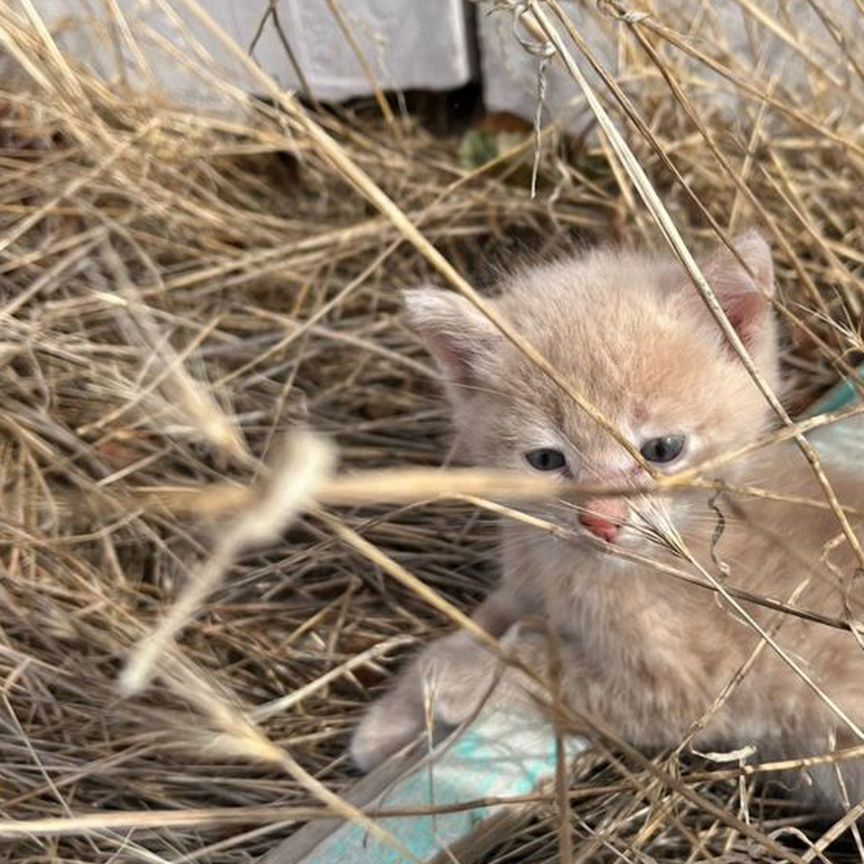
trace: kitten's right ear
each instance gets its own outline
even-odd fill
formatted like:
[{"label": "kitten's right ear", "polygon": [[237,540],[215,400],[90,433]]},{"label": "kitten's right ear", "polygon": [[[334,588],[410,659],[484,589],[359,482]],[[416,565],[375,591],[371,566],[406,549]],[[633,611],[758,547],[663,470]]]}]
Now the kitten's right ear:
[{"label": "kitten's right ear", "polygon": [[409,321],[439,365],[446,377],[448,384],[457,386],[475,384],[481,376],[485,365],[495,347],[499,345],[503,337],[494,325],[467,299],[456,293],[433,288],[407,290],[403,294]]}]

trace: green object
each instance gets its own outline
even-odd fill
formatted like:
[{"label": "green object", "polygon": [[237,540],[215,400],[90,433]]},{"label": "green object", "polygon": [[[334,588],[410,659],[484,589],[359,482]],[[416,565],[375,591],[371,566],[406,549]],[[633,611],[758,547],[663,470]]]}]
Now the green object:
[{"label": "green object", "polygon": [[462,168],[470,171],[479,168],[495,159],[502,154],[524,142],[526,134],[517,132],[503,131],[470,130],[464,136],[459,146],[459,161]]},{"label": "green object", "polygon": [[[820,414],[833,412],[843,409],[859,399],[858,391],[851,380],[844,380],[832,388],[813,404],[805,413],[805,417],[812,417]],[[856,369],[858,381],[864,384],[864,363]]]}]

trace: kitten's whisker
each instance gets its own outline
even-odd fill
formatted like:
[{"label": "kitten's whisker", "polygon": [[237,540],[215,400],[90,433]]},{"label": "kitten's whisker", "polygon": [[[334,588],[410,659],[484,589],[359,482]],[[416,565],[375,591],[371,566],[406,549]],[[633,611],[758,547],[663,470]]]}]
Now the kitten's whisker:
[{"label": "kitten's whisker", "polygon": [[[649,532],[654,542],[675,554],[679,554],[681,547],[681,537],[676,525],[672,522],[671,513],[667,505],[662,499],[642,495],[632,503],[632,509],[641,520],[648,526]],[[631,522],[631,527],[636,524]]]}]

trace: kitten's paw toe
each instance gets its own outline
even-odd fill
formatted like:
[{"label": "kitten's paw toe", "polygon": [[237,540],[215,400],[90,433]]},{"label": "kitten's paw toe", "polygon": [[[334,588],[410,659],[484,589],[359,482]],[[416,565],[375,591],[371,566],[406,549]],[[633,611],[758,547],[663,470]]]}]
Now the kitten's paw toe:
[{"label": "kitten's paw toe", "polygon": [[370,771],[413,740],[420,732],[422,725],[407,711],[400,711],[399,706],[386,705],[386,697],[369,709],[354,734],[350,746],[350,753],[353,763],[363,772]]},{"label": "kitten's paw toe", "polygon": [[449,644],[442,641],[440,649],[426,661],[426,678],[427,694],[435,719],[448,726],[456,726],[468,720],[491,694],[496,680],[497,659],[484,648],[458,633]]},{"label": "kitten's paw toe", "polygon": [[483,694],[478,694],[474,692],[464,694],[450,692],[437,696],[434,706],[435,719],[447,727],[459,726],[475,714],[483,701]]},{"label": "kitten's paw toe", "polygon": [[444,681],[430,694],[432,710],[435,720],[447,726],[458,726],[473,716],[490,695],[494,681],[492,674],[474,674],[463,669],[457,678],[457,670],[450,670],[449,680]]}]

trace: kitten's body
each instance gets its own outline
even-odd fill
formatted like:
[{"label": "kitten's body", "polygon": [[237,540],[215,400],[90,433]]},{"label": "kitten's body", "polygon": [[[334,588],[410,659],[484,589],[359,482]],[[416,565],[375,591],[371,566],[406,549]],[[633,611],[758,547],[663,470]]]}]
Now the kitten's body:
[{"label": "kitten's body", "polygon": [[[594,536],[572,503],[559,502],[532,509],[532,514],[566,527],[577,539],[561,538],[509,520],[503,527],[503,583],[474,616],[489,631],[507,638],[517,656],[545,673],[547,641],[509,628],[529,615],[546,620],[561,637],[564,696],[574,709],[598,717],[632,744],[645,748],[678,746],[704,717],[708,725],[694,737],[694,747],[731,750],[753,744],[760,760],[821,753],[861,739],[771,646],[764,645],[744,678],[709,718],[710,707],[761,642],[758,632],[716,594],[610,553],[620,549],[686,571],[704,582],[703,567],[726,585],[836,618],[846,618],[856,561],[846,542],[829,545],[841,532],[834,513],[785,501],[723,496],[697,488],[673,497],[640,496],[627,503],[588,502],[599,512],[630,511],[611,544]],[[581,259],[531,270],[512,280],[496,303],[503,314],[638,449],[641,441],[675,432],[686,436],[686,449],[665,474],[759,439],[771,427],[771,411],[675,261],[603,249]],[[453,295],[426,289],[408,298],[412,318],[446,373],[457,429],[472,462],[528,471],[524,454],[534,448],[554,448],[567,458],[561,473],[587,484],[651,483],[634,458],[531,364],[468,304]],[[413,737],[424,724],[424,676],[435,670],[434,713],[445,724],[465,720],[493,681],[497,667],[488,653],[460,632],[431,646],[402,676],[394,690],[372,708],[354,738],[353,753],[361,767],[369,767]],[[852,633],[745,603],[746,611],[775,638],[786,655],[859,727],[864,726],[864,657]],[[778,386],[776,332],[766,297],[774,287],[770,256],[762,239],[750,234],[738,243],[753,279],[725,249],[702,263],[708,279],[766,381]],[[714,469],[707,477],[825,501],[814,474],[794,442],[760,450]],[[849,505],[864,502],[861,482],[841,471],[829,475],[840,498]],[[675,527],[692,561],[646,540],[645,533]],[[829,769],[817,778],[824,796],[836,803],[843,795]],[[844,774],[853,803],[864,794],[856,769]]]}]

